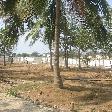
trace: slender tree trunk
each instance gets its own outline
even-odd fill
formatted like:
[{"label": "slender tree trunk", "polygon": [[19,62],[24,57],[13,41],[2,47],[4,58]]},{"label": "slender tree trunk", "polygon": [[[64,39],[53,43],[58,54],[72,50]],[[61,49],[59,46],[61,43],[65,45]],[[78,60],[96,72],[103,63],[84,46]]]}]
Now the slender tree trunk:
[{"label": "slender tree trunk", "polygon": [[111,56],[109,56],[109,58],[111,69],[112,67]]},{"label": "slender tree trunk", "polygon": [[86,56],[87,64],[87,69],[89,65],[89,63],[88,58]]},{"label": "slender tree trunk", "polygon": [[13,56],[11,56],[10,59],[10,67],[13,63]]},{"label": "slender tree trunk", "polygon": [[60,0],[56,0],[56,14],[55,29],[55,42],[54,40],[55,44],[54,48],[55,46],[54,51],[54,83],[55,87],[60,88],[64,87],[63,86],[63,84],[62,79],[60,75],[59,60],[59,48],[60,34]]},{"label": "slender tree trunk", "polygon": [[64,52],[65,60],[65,68],[68,69],[68,52],[66,44],[64,50],[65,54]]},{"label": "slender tree trunk", "polygon": [[68,69],[68,62],[67,51],[65,51],[65,68]]},{"label": "slender tree trunk", "polygon": [[81,69],[81,61],[80,63],[81,59],[80,48],[79,49],[78,53],[79,63],[79,69]]},{"label": "slender tree trunk", "polygon": [[65,54],[64,52],[65,58],[65,69],[68,69],[68,45],[67,36],[64,36],[65,40],[64,41],[65,44],[64,49]]},{"label": "slender tree trunk", "polygon": [[95,59],[95,68],[96,66],[96,57]]},{"label": "slender tree trunk", "polygon": [[95,56],[95,68],[96,66],[96,52],[94,52]]},{"label": "slender tree trunk", "polygon": [[111,57],[108,53],[109,62],[110,60],[110,66],[111,64]]},{"label": "slender tree trunk", "polygon": [[[6,49],[5,51],[6,48],[5,43],[4,41],[3,51],[4,57],[3,55],[4,59],[4,66],[6,66],[6,58],[5,60],[6,56]],[[6,28],[6,20],[5,22],[5,30]]]},{"label": "slender tree trunk", "polygon": [[4,56],[3,54],[4,62],[4,66],[6,66],[6,62],[5,55],[5,46],[4,46],[3,50]]},{"label": "slender tree trunk", "polygon": [[99,59],[99,68],[100,66],[100,57]]},{"label": "slender tree trunk", "polygon": [[68,51],[66,51],[65,58],[65,68],[68,69]]},{"label": "slender tree trunk", "polygon": [[103,67],[105,67],[104,55],[103,56]]},{"label": "slender tree trunk", "polygon": [[50,52],[50,67],[53,72],[53,68],[52,59],[52,48],[50,44],[49,48]]}]

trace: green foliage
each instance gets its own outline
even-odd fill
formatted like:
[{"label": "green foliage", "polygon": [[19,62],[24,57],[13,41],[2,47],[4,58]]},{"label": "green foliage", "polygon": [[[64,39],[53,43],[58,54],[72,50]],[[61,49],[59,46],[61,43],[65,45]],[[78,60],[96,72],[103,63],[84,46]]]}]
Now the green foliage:
[{"label": "green foliage", "polygon": [[33,57],[39,57],[41,55],[37,52],[32,52],[31,55]]},{"label": "green foliage", "polygon": [[18,97],[17,96],[18,91],[15,89],[12,88],[7,91],[7,95],[12,96]]},{"label": "green foliage", "polygon": [[28,57],[31,56],[27,53],[22,53],[21,56],[24,57]]},{"label": "green foliage", "polygon": [[[87,10],[86,21],[90,28],[93,30],[95,39],[100,42],[104,44],[108,39],[109,31],[108,33],[109,29],[106,28],[110,25],[110,20],[109,7],[106,1],[107,0],[100,0],[96,2],[96,1],[93,2],[97,5],[95,5],[89,1],[89,4],[87,1],[88,8],[87,6]],[[103,22],[105,19],[107,22],[106,27]]]},{"label": "green foliage", "polygon": [[35,22],[32,28],[29,32],[27,36],[26,37],[26,42],[30,37],[31,40],[30,45],[33,45],[36,41],[37,40],[41,37],[41,26],[43,22],[43,19],[40,18],[40,20],[39,18],[37,22],[36,20],[36,24]]},{"label": "green foliage", "polygon": [[15,56],[20,57],[21,57],[21,54],[18,54]]},{"label": "green foliage", "polygon": [[[74,11],[77,16],[75,16],[76,19],[80,21],[81,20],[82,22],[80,23],[84,25],[85,26],[86,26],[87,29],[91,29],[91,30],[94,35],[95,40],[99,42],[101,43],[99,44],[106,44],[104,43],[108,40],[109,30],[111,29],[108,29],[108,26],[110,26],[110,20],[111,18],[109,10],[109,6],[106,0],[96,0],[98,1],[94,0],[95,1],[91,0],[84,0],[81,2],[80,0],[78,1],[73,1],[75,2],[73,5],[71,1],[71,4],[75,10],[75,11],[73,10],[72,13],[74,13]],[[103,21],[105,20],[107,24],[105,25],[107,26],[105,26]],[[77,24],[77,23],[78,22],[74,23]],[[70,1],[72,0],[68,0]]]},{"label": "green foliage", "polygon": [[[42,14],[42,16],[39,16],[36,21],[33,27],[32,28],[31,32],[30,32],[26,38],[27,41],[30,36],[32,38],[31,45],[35,43],[35,41],[39,39],[41,37],[43,37],[43,42],[49,44],[50,47],[52,43],[52,40],[54,40],[54,36],[55,22],[55,0],[51,0],[53,1],[49,1],[49,4],[47,4],[46,9]],[[42,28],[44,27],[45,31],[44,33],[46,34],[42,34],[41,29]]]},{"label": "green foliage", "polygon": [[17,39],[16,41],[15,39],[10,36],[12,35],[8,35],[9,30],[8,27],[5,29],[0,29],[0,42],[6,46],[9,47],[12,45],[16,44]]},{"label": "green foliage", "polygon": [[5,28],[0,30],[2,31],[0,32],[4,33],[5,37],[4,35],[5,40],[7,40],[8,45],[11,44],[9,45],[13,45],[17,43],[18,41],[19,34],[20,35],[22,34],[24,30],[24,26],[23,21],[21,21],[17,13],[16,12],[16,4],[18,3],[17,0],[1,0],[0,5],[1,6],[0,11],[1,12],[0,17],[1,18],[3,19],[5,26]]},{"label": "green foliage", "polygon": [[33,90],[37,90],[39,86],[39,83],[34,83],[36,84],[32,83],[23,83],[25,84],[21,84],[17,85],[19,86],[13,87],[7,90],[6,94],[10,96],[14,96],[17,97],[18,93],[25,91]]},{"label": "green foliage", "polygon": [[18,91],[19,92],[32,90],[36,90],[39,86],[38,83],[23,83],[25,84],[21,84],[14,88],[14,90]]},{"label": "green foliage", "polygon": [[1,54],[5,54],[4,53],[7,55],[11,55],[12,51],[14,47],[15,40],[8,36],[7,33],[8,30],[6,29],[1,29],[0,32],[0,50]]},{"label": "green foliage", "polygon": [[13,14],[15,10],[15,6],[17,2],[17,0],[1,0],[2,2],[2,4],[5,14]]},{"label": "green foliage", "polygon": [[95,41],[94,37],[89,29],[81,28],[77,28],[75,32],[74,33],[74,39],[73,37],[74,41],[73,39],[74,45],[74,46],[79,48],[84,51],[86,51],[86,50],[91,48],[92,46],[93,48],[93,43],[94,45]]},{"label": "green foliage", "polygon": [[[74,4],[71,0],[67,0],[65,1],[61,1],[61,9],[60,30],[63,35],[69,37],[70,35],[70,41],[66,44],[71,46],[80,47],[82,50],[86,50],[95,46],[100,47],[111,50],[111,46],[110,44],[112,41],[109,33],[110,29],[109,30],[110,16],[109,7],[106,1],[107,0],[83,0],[82,2],[78,1],[74,1]],[[24,32],[25,28],[24,27],[24,23],[27,24],[28,29],[30,29],[30,32],[26,38],[27,41],[30,36],[32,38],[31,45],[35,43],[35,42],[38,38],[43,37],[43,39],[44,43],[49,44],[49,47],[51,47],[52,43],[54,40],[55,24],[56,14],[56,4],[55,0],[18,0],[20,1],[14,0],[2,0],[0,3],[1,6],[0,11],[2,15],[2,17],[6,17],[7,29],[7,36],[6,38],[10,37],[12,42],[9,43],[17,43],[19,35]],[[77,25],[81,26],[85,25],[85,29],[81,29],[76,27]],[[45,27],[45,34],[41,34],[41,28]],[[61,39],[61,44],[63,44],[65,38],[64,37],[62,41]],[[109,47],[105,47],[104,44],[105,44],[109,45]],[[67,3],[71,4],[66,7]],[[106,25],[105,26],[104,21],[106,21]],[[107,40],[109,41],[108,44],[107,44]],[[71,17],[70,21],[69,17]],[[78,22],[77,24],[76,18]],[[104,43],[103,44],[103,45],[100,44]],[[71,19],[74,18],[75,18],[75,19]],[[80,21],[82,20],[83,22]]]}]

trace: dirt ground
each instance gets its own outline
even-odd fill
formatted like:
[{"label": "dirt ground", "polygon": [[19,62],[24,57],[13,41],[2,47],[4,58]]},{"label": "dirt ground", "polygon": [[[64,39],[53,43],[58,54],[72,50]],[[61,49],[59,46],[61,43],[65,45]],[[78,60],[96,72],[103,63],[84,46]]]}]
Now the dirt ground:
[{"label": "dirt ground", "polygon": [[[112,112],[112,70],[91,69],[85,69],[79,70],[75,68],[73,68],[68,71],[65,70],[61,68],[61,74],[63,81],[64,85],[64,89],[58,89],[53,86],[53,72],[49,69],[48,65],[42,64],[40,65],[36,65],[14,64],[10,66],[8,64],[6,67],[0,66],[0,91],[11,95],[20,96],[25,99],[29,98],[33,101],[38,101],[44,105],[50,106],[55,108],[59,108],[65,112],[69,112],[71,110],[75,110],[72,112]],[[81,79],[79,80],[66,80],[71,78],[74,79]]]},{"label": "dirt ground", "polygon": [[33,103],[34,102],[29,101],[19,98],[12,96],[7,95],[3,93],[0,93],[0,112],[56,112],[56,111],[52,109],[54,108],[49,108],[42,105],[38,105],[38,106]]}]

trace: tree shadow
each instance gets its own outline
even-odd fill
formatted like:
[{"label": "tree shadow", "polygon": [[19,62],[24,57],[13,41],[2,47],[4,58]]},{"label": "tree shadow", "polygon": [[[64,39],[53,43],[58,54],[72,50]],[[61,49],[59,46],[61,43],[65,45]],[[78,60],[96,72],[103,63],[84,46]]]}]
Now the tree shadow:
[{"label": "tree shadow", "polygon": [[[84,103],[84,105],[99,105],[107,102],[112,101],[112,83],[108,84],[110,83],[106,84],[98,83],[91,83],[91,85],[90,87],[90,83],[86,82],[85,83],[85,84],[81,86],[74,86],[68,85],[63,88],[64,89],[71,91],[77,92],[78,90],[79,94],[82,92],[85,94],[83,96],[79,96],[78,95],[77,100]],[[74,102],[76,99],[76,97],[74,97]],[[88,83],[89,85],[87,88]]]},{"label": "tree shadow", "polygon": [[0,81],[5,82],[9,82],[9,80],[16,80],[14,81],[19,80],[21,80],[34,81],[34,82],[39,81],[53,82],[53,76],[49,75],[44,74],[46,73],[41,74],[43,73],[33,72],[30,73],[26,71],[22,71],[10,70],[0,70]]},{"label": "tree shadow", "polygon": [[87,89],[86,88],[81,86],[76,86],[66,85],[62,88],[69,91],[78,91],[76,92],[86,91]]},{"label": "tree shadow", "polygon": [[[75,68],[70,68],[70,71],[75,71],[85,73],[90,72],[94,73],[92,72],[96,73],[100,73],[105,72],[103,73],[107,72],[112,71],[111,67],[110,69],[95,68],[87,67],[82,67],[81,69]],[[63,68],[62,71],[64,71]]]},{"label": "tree shadow", "polygon": [[21,110],[19,109],[3,109],[5,110],[0,110],[0,112],[21,112]]},{"label": "tree shadow", "polygon": [[90,92],[91,90],[90,94],[87,94],[81,97],[79,97],[79,100],[83,102],[86,102],[85,105],[89,105],[87,104],[92,105],[90,104],[96,105],[104,103],[111,101],[112,101],[112,91],[110,90],[105,89],[101,88],[93,87],[94,88],[89,88]]}]

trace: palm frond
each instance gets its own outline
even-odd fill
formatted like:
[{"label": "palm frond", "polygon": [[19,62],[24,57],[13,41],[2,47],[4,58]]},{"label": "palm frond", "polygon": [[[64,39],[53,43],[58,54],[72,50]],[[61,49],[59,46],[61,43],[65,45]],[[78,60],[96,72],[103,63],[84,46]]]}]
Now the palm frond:
[{"label": "palm frond", "polygon": [[[109,21],[110,22],[109,6],[106,0],[69,0],[69,3],[72,4],[72,10],[73,8],[72,12],[75,11],[75,14],[80,15],[80,18],[83,18],[85,24],[83,25],[85,25],[93,30],[94,33],[96,37],[96,40],[103,42],[107,41],[105,40],[108,39],[108,31],[107,26],[106,28],[103,22],[104,17],[108,23],[107,25],[110,25]],[[103,15],[103,20],[102,18]]]},{"label": "palm frond", "polygon": [[33,27],[26,37],[25,41],[27,41],[30,37],[31,39],[31,43],[29,44],[33,45],[39,38],[41,34],[41,26],[43,22],[43,20],[42,19],[38,19],[40,20],[36,21],[35,25]]}]

